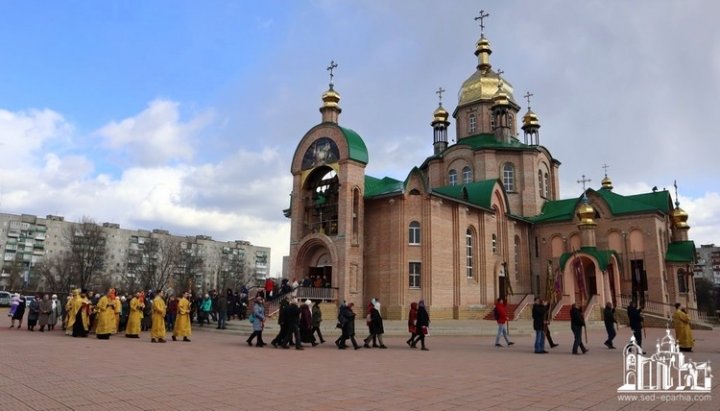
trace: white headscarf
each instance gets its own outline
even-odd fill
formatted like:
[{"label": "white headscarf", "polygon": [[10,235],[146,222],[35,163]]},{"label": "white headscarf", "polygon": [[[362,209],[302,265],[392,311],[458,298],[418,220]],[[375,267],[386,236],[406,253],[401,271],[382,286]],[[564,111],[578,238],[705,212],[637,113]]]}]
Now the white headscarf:
[{"label": "white headscarf", "polygon": [[56,308],[58,303],[57,299],[57,295],[53,294],[51,298],[52,300],[52,310],[54,311]]}]

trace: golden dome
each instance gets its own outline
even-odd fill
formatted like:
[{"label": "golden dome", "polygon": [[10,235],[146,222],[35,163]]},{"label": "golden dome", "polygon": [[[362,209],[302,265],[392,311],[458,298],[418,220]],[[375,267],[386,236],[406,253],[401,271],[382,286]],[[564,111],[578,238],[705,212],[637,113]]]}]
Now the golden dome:
[{"label": "golden dome", "polygon": [[509,100],[515,104],[512,85],[503,79],[489,68],[486,73],[478,70],[463,83],[458,94],[458,106],[482,100],[492,100],[498,90],[498,85],[502,80],[502,90]]},{"label": "golden dome", "polygon": [[504,91],[502,87],[502,83],[499,83],[496,92],[493,96],[493,106],[509,106],[510,104],[510,100],[508,94]]},{"label": "golden dome", "polygon": [[601,182],[603,190],[604,189],[611,190],[613,189],[613,185],[611,180],[609,177],[605,176]]},{"label": "golden dome", "polygon": [[338,110],[340,110],[339,104],[340,96],[338,92],[336,92],[331,84],[329,89],[322,95],[322,99],[323,103],[322,108],[335,108]]},{"label": "golden dome", "polygon": [[580,220],[580,225],[596,225],[595,221],[594,223],[595,212],[594,208],[585,200],[580,206],[577,211],[577,215]]},{"label": "golden dome", "polygon": [[433,119],[432,123],[441,122],[447,122],[448,116],[449,118],[449,113],[440,105],[433,113]]},{"label": "golden dome", "polygon": [[689,216],[687,212],[686,212],[678,206],[671,213],[673,223],[675,227],[680,228],[689,228],[687,221]]},{"label": "golden dome", "polygon": [[523,120],[523,129],[527,126],[535,126],[540,127],[539,118],[536,113],[530,110],[528,110],[528,112],[524,115]]}]

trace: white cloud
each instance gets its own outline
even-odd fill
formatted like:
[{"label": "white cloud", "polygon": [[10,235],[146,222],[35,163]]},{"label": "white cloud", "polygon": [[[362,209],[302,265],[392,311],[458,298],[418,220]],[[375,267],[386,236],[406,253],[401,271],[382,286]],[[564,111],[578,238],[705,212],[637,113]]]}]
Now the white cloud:
[{"label": "white cloud", "polygon": [[40,152],[40,157],[36,156],[45,146],[68,141],[73,128],[60,114],[52,110],[46,109],[40,110],[36,109],[14,112],[0,109],[0,163],[4,169],[23,168],[30,166],[32,162],[42,157]]},{"label": "white cloud", "polygon": [[147,108],[136,116],[127,118],[118,122],[114,121],[97,130],[96,134],[105,140],[106,146],[112,149],[119,149],[122,155],[127,156],[131,163],[146,166],[162,165],[170,161],[187,161],[193,158],[196,133],[209,124],[213,116],[211,111],[200,113],[186,122],[182,122],[180,118],[179,103],[172,101],[159,99],[150,102]]}]

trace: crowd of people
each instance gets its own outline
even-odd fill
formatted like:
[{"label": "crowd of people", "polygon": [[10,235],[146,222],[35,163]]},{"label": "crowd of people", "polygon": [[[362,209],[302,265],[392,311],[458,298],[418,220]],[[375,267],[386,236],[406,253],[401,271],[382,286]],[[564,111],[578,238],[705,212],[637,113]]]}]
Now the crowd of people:
[{"label": "crowd of people", "polygon": [[[238,292],[228,289],[224,294],[213,291],[194,297],[187,292],[180,296],[166,296],[163,291],[149,292],[138,291],[134,296],[120,295],[112,287],[103,295],[84,290],[74,289],[63,305],[55,294],[40,293],[28,299],[18,294],[12,294],[9,313],[10,327],[20,329],[26,315],[28,331],[53,331],[59,322],[67,335],[75,337],[86,337],[92,333],[99,339],[109,339],[112,335],[124,333],[127,338],[139,338],[142,331],[150,331],[152,343],[164,343],[168,332],[172,332],[172,340],[190,341],[192,324],[202,327],[214,322],[217,329],[225,329],[228,319],[250,320],[253,330],[246,342],[249,346],[264,347],[263,331],[270,316],[265,310],[265,298],[275,292],[269,288],[259,292],[248,316],[248,290],[243,286]],[[327,342],[321,333],[322,312],[319,300],[302,302],[292,295],[293,285],[286,282],[281,287],[290,287],[282,296],[277,314],[279,332],[269,343],[274,347],[302,349],[307,345],[315,346]],[[338,311],[336,326],[342,333],[334,342],[340,350],[348,348],[348,339],[355,350],[363,347],[386,349],[383,339],[384,330],[380,299],[372,298],[364,312],[368,333],[361,346],[355,338],[356,311],[353,303],[341,304]],[[408,315],[408,330],[410,337],[406,342],[409,347],[416,348],[419,342],[422,351],[428,351],[425,340],[429,333],[430,319],[424,301],[411,303]],[[550,304],[537,298],[532,307],[533,328],[535,332],[534,353],[546,354],[545,339],[553,349],[558,346],[552,339],[549,328]],[[680,351],[691,351],[694,345],[689,316],[685,308],[678,303],[672,319]],[[582,334],[586,324],[582,307],[574,302],[570,310],[570,326],[573,336],[572,354],[587,353]],[[509,317],[506,300],[498,299],[492,311],[498,326],[495,342],[495,347],[501,347],[501,337],[508,347],[514,344],[509,338],[508,331]],[[627,309],[628,321],[636,344],[642,348],[644,330],[642,310],[632,301]],[[613,343],[618,325],[613,304],[607,303],[602,312],[602,318],[608,335],[604,343],[608,349],[616,349]]]}]

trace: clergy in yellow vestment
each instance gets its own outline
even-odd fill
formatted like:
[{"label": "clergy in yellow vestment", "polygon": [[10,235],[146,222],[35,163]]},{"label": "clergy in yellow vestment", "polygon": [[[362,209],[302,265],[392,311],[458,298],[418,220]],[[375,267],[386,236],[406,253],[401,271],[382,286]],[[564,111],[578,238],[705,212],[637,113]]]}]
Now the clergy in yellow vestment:
[{"label": "clergy in yellow vestment", "polygon": [[681,351],[691,351],[694,345],[694,342],[689,317],[687,313],[683,311],[679,303],[675,303],[676,311],[673,315],[673,322],[675,330],[677,342]]},{"label": "clergy in yellow vestment", "polygon": [[189,299],[189,293],[186,292],[178,301],[177,316],[173,331],[173,341],[175,341],[177,337],[183,337],[183,341],[190,341],[191,332],[190,315],[191,307]]},{"label": "clergy in yellow vestment", "polygon": [[137,292],[135,296],[131,300],[129,306],[129,313],[126,328],[126,337],[131,338],[138,338],[141,331],[141,323],[143,316],[143,311],[145,307],[144,302],[144,294],[141,292]]},{"label": "clergy in yellow vestment", "polygon": [[115,315],[114,310],[115,290],[112,288],[108,290],[107,294],[102,296],[99,300],[96,306],[96,325],[95,332],[98,339],[109,339],[109,338],[115,327]]},{"label": "clergy in yellow vestment", "polygon": [[65,332],[74,337],[86,337],[89,329],[89,307],[90,303],[86,296],[86,291],[73,290],[73,297],[69,303],[68,312],[68,324]]},{"label": "clergy in yellow vestment", "polygon": [[120,317],[122,309],[122,304],[119,296],[115,296],[115,298],[113,302],[114,310],[114,317],[115,315],[112,334],[116,334],[117,333],[119,329]]},{"label": "clergy in yellow vestment", "polygon": [[156,342],[165,343],[166,328],[165,324],[166,304],[163,298],[165,293],[160,289],[152,302],[152,319],[151,338],[151,342]]}]

